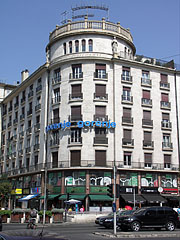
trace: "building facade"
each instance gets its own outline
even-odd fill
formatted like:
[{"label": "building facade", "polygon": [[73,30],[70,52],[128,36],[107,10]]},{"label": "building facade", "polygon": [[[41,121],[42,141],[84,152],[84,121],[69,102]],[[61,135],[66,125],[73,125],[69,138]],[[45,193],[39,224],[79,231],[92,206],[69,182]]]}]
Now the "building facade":
[{"label": "building facade", "polygon": [[180,101],[179,93],[180,89],[180,74],[174,67],[172,63],[163,63],[154,59],[136,55],[136,51],[130,31],[117,24],[104,21],[90,21],[86,17],[84,21],[74,22],[68,21],[66,25],[56,27],[49,37],[49,42],[46,48],[46,63],[29,76],[23,77],[20,85],[2,101],[1,173],[7,173],[13,184],[13,189],[11,197],[11,207],[20,204],[17,199],[30,194],[40,194],[40,208],[43,201],[44,190],[46,186],[49,190],[48,201],[49,208],[52,203],[58,207],[63,207],[65,199],[70,198],[81,200],[86,210],[111,209],[112,200],[107,194],[107,185],[114,183],[113,166],[116,166],[116,182],[120,187],[116,202],[117,207],[123,207],[127,204],[134,204],[133,192],[135,192],[135,205],[160,204],[175,204],[179,195],[179,137],[178,116]]}]

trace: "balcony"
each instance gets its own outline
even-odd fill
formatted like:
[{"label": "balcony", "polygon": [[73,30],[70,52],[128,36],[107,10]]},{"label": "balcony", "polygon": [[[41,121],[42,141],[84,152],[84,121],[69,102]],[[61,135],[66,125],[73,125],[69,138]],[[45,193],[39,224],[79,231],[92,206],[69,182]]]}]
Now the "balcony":
[{"label": "balcony", "polygon": [[121,82],[124,83],[132,84],[133,83],[132,76],[121,75]]},{"label": "balcony", "polygon": [[59,117],[51,119],[51,124],[58,123],[60,123],[60,118]]},{"label": "balcony", "polygon": [[51,139],[50,142],[50,147],[58,147],[60,143],[60,140],[58,139]]},{"label": "balcony", "polygon": [[103,73],[99,72],[101,73],[97,72],[94,72],[94,79],[98,80],[96,79],[101,80],[106,80],[107,82],[108,78],[108,73]]},{"label": "balcony", "polygon": [[6,130],[6,126],[4,126],[6,125],[2,126],[2,131]]},{"label": "balcony", "polygon": [[122,117],[122,124],[125,125],[131,125],[132,127],[133,123],[133,118],[131,117]]},{"label": "balcony", "polygon": [[13,137],[13,141],[17,141],[17,134],[14,134]]},{"label": "balcony", "polygon": [[69,101],[82,101],[83,99],[83,93],[72,93],[74,94],[69,94]]},{"label": "balcony", "polygon": [[129,139],[123,138],[122,141],[122,146],[124,147],[133,148],[134,146],[134,139]]},{"label": "balcony", "polygon": [[16,119],[14,119],[13,122],[14,125],[18,123],[18,118]]},{"label": "balcony", "polygon": [[32,109],[31,109],[27,111],[27,116],[33,115],[32,114]]},{"label": "balcony", "polygon": [[56,96],[58,97],[52,98],[52,104],[56,104],[61,102],[61,96]]},{"label": "balcony", "polygon": [[98,144],[103,145],[108,145],[108,138],[104,137],[99,137],[95,136],[94,139],[94,144],[97,144],[100,145]]},{"label": "balcony", "polygon": [[12,126],[12,122],[9,122],[8,125],[8,127],[11,127]]},{"label": "balcony", "polygon": [[168,90],[169,92],[170,88],[170,83],[166,83],[160,82],[160,89],[164,90]]},{"label": "balcony", "polygon": [[31,90],[30,92],[29,90],[28,97],[29,98],[33,97],[33,93],[34,95],[33,90]]},{"label": "balcony", "polygon": [[77,80],[83,80],[83,72],[79,73],[70,73],[69,75],[69,79],[70,81]]},{"label": "balcony", "polygon": [[70,115],[69,118],[69,122],[73,122],[82,121],[82,115]]},{"label": "balcony", "polygon": [[2,114],[4,117],[7,113],[7,110],[3,110]]},{"label": "balcony", "polygon": [[15,109],[19,107],[19,102],[18,102],[14,104],[14,107]]},{"label": "balcony", "polygon": [[144,127],[148,127],[152,128],[153,126],[153,120],[147,119],[142,119],[142,126]]},{"label": "balcony", "polygon": [[26,97],[23,97],[21,100],[21,104],[24,104],[26,100]]},{"label": "balcony", "polygon": [[37,112],[37,111],[41,110],[41,104],[37,104],[35,107],[35,111]]},{"label": "balcony", "polygon": [[172,130],[172,123],[169,121],[161,121],[161,129],[166,130]]},{"label": "balcony", "polygon": [[125,104],[133,104],[133,96],[122,95],[122,103]]},{"label": "balcony", "polygon": [[173,149],[173,143],[167,142],[162,142],[162,149],[168,151],[172,151]]},{"label": "balcony", "polygon": [[23,150],[21,148],[18,152],[18,157],[22,157],[23,155]]},{"label": "balcony", "polygon": [[108,121],[108,115],[94,115],[94,121]]},{"label": "balcony", "polygon": [[37,86],[36,91],[36,93],[38,93],[42,91],[42,85],[38,85],[40,86]]},{"label": "balcony", "polygon": [[56,77],[52,78],[52,85],[58,84],[61,83],[61,76]]},{"label": "balcony", "polygon": [[107,103],[108,99],[108,94],[100,94],[102,95],[95,93],[94,94],[94,100],[97,101],[104,101],[102,102],[106,101]]},{"label": "balcony", "polygon": [[154,141],[151,141],[143,140],[143,149],[154,149]]},{"label": "balcony", "polygon": [[11,105],[8,109],[8,112],[11,112],[13,108]]},{"label": "balcony", "polygon": [[31,147],[26,147],[26,154],[30,154],[31,152]]},{"label": "balcony", "polygon": [[152,80],[147,78],[141,78],[141,86],[148,87],[152,87]]},{"label": "balcony", "polygon": [[29,135],[32,133],[32,127],[30,127],[26,130],[26,134]]},{"label": "balcony", "polygon": [[160,103],[161,109],[165,109],[170,110],[171,108],[171,103],[169,102],[161,101]]},{"label": "balcony", "polygon": [[147,107],[152,107],[152,99],[142,98],[141,100],[142,106]]},{"label": "balcony", "polygon": [[39,144],[35,144],[34,147],[34,151],[39,151],[40,147],[40,144],[38,143]]},{"label": "balcony", "polygon": [[69,137],[68,140],[68,144],[73,144],[74,145],[79,144],[77,145],[82,144],[82,137],[77,137],[73,138]]},{"label": "balcony", "polygon": [[34,125],[34,131],[36,132],[40,130],[40,123],[36,123],[38,124]]},{"label": "balcony", "polygon": [[24,131],[21,131],[19,134],[19,138],[21,139],[24,138]]},{"label": "balcony", "polygon": [[24,120],[25,118],[25,114],[21,114],[20,116],[20,120]]},{"label": "balcony", "polygon": [[16,152],[13,152],[12,154],[12,158],[16,158]]}]

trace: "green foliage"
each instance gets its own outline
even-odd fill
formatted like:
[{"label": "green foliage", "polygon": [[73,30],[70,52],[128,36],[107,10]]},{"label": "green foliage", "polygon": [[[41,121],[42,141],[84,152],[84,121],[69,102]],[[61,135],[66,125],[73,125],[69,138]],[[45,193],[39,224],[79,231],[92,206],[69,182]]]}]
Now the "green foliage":
[{"label": "green foliage", "polygon": [[3,176],[0,180],[0,200],[8,200],[9,197],[12,190],[12,185],[8,180],[6,177],[7,176]]},{"label": "green foliage", "polygon": [[[51,211],[47,211],[46,210],[45,215],[51,217],[52,216],[52,212]],[[38,212],[39,216],[43,216],[44,211],[40,211]]]},{"label": "green foliage", "polygon": [[54,213],[63,213],[65,210],[61,208],[61,209],[54,208],[54,210],[53,208],[51,212]]},{"label": "green foliage", "polygon": [[12,211],[8,210],[0,210],[0,214],[1,216],[4,215],[8,215],[6,216],[10,217]]}]

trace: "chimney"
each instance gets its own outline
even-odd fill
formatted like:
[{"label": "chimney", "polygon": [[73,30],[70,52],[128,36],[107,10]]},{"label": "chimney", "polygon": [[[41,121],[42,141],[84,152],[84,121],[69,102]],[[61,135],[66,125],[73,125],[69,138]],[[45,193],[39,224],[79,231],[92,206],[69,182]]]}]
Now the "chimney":
[{"label": "chimney", "polygon": [[22,82],[29,77],[29,71],[26,69],[22,71],[21,74],[21,82]]}]

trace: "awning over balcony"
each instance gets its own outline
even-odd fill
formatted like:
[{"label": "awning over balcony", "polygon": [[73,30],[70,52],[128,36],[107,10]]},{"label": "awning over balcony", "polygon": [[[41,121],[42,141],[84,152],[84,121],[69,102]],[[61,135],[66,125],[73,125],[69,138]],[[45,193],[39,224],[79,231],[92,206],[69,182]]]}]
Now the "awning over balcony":
[{"label": "awning over balcony", "polygon": [[[51,194],[53,195],[48,195],[48,199],[47,197],[48,200],[52,200],[60,195],[58,194]],[[44,196],[41,196],[40,199],[44,199]]]},{"label": "awning over balcony", "polygon": [[113,201],[113,198],[112,198],[107,195],[89,195],[91,201]]},{"label": "awning over balcony", "polygon": [[168,201],[160,195],[156,194],[143,194],[144,199],[145,198],[147,202],[152,203],[165,203]]},{"label": "awning over balcony", "polygon": [[36,195],[29,194],[31,195],[28,195],[22,198],[18,199],[18,201],[27,201],[38,196],[40,194],[34,194]]},{"label": "awning over balcony", "polygon": [[[134,203],[134,195],[132,194],[120,194],[120,195],[125,201],[126,202],[130,203]],[[136,194],[135,197],[135,203],[142,203],[146,201],[142,196],[143,195],[140,195]]]}]

